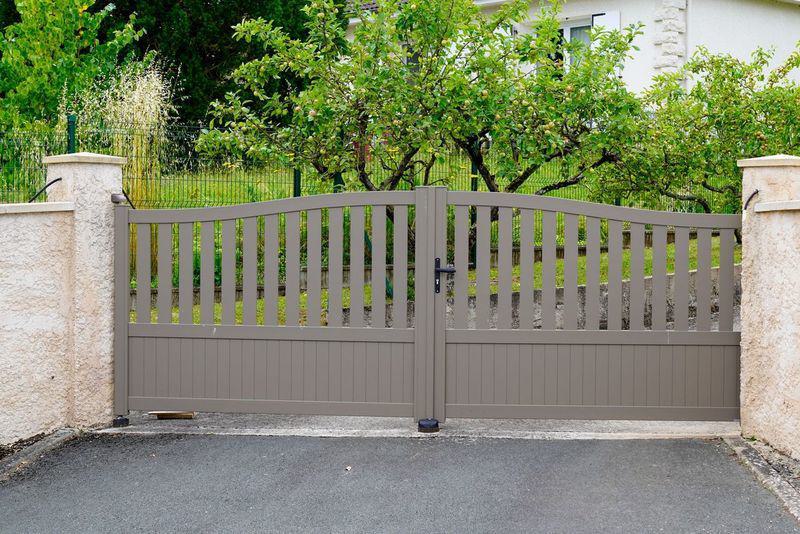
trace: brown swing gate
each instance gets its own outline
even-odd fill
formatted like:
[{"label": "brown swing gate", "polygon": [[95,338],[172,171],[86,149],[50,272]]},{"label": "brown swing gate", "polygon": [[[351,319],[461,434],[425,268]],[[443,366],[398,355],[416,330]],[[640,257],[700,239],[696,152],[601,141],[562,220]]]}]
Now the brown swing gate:
[{"label": "brown swing gate", "polygon": [[658,212],[529,195],[450,191],[442,187],[420,187],[413,191],[339,193],[233,206],[174,210],[134,210],[122,204],[115,207],[116,249],[115,413],[124,416],[130,410],[180,410],[260,413],[401,416],[417,418],[478,417],[732,420],[739,417],[739,332],[734,330],[737,295],[735,231],[741,226],[740,216]]}]

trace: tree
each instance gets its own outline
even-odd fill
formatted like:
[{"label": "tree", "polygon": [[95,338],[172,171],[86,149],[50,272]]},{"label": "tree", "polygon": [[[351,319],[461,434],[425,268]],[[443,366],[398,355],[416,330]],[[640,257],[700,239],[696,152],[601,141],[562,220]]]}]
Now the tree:
[{"label": "tree", "polygon": [[89,12],[90,5],[81,0],[42,0],[30,1],[18,0],[16,6],[20,21],[5,28],[0,39],[0,125],[11,126],[38,120],[56,119],[62,95],[74,95],[90,88],[95,79],[114,71],[128,45],[142,34],[134,28],[133,18],[105,39],[99,39],[100,25],[112,10],[110,6],[96,13]]},{"label": "tree", "polygon": [[[125,25],[130,15],[136,14],[137,25],[146,32],[135,45],[138,55],[143,56],[150,51],[157,51],[162,62],[175,71],[182,98],[177,104],[180,118],[185,121],[205,121],[210,102],[223,97],[225,93],[233,89],[232,82],[228,77],[231,71],[243,61],[255,58],[253,47],[233,38],[232,26],[247,18],[262,17],[280,27],[290,36],[298,38],[304,35],[305,17],[301,9],[307,0],[219,0],[211,2],[200,0],[101,0],[106,5],[116,5],[114,13],[107,21],[112,29]],[[272,84],[273,91],[278,88],[278,81]]]},{"label": "tree", "polygon": [[658,77],[643,97],[647,112],[637,126],[634,139],[620,166],[612,172],[602,172],[602,190],[609,196],[630,196],[655,205],[665,196],[684,203],[699,211],[737,213],[741,206],[741,173],[737,166],[738,159],[781,153],[800,154],[800,88],[788,75],[800,66],[800,47],[781,65],[770,72],[771,52],[758,48],[749,60],[741,60],[727,54],[713,54],[701,48],[680,71]]},{"label": "tree", "polygon": [[[488,16],[471,0],[380,1],[376,12],[362,12],[352,40],[346,41],[339,8],[330,0],[313,0],[306,8],[308,38],[296,40],[274,24],[261,19],[248,20],[236,27],[236,39],[261,46],[262,57],[243,63],[233,74],[238,88],[212,107],[213,129],[201,139],[200,148],[206,152],[258,159],[287,155],[293,164],[312,166],[323,179],[348,170],[365,190],[396,189],[401,183],[432,183],[432,166],[454,143],[469,153],[490,190],[516,191],[542,164],[559,159],[583,163],[582,172],[557,188],[581,180],[587,170],[615,160],[638,105],[617,74],[638,30],[634,26],[623,32],[594,32],[590,48],[559,40],[558,4],[549,5],[533,23],[533,34],[522,35],[508,30],[528,22],[528,1],[522,0],[505,3]],[[304,84],[278,94],[271,89],[273,80],[288,75]],[[493,169],[482,155],[489,144],[502,162]],[[573,60],[565,67],[564,56]]]}]

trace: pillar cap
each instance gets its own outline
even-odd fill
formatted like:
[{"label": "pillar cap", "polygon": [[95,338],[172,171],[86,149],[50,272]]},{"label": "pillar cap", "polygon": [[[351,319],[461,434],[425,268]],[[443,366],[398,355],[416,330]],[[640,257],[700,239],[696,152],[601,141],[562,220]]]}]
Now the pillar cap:
[{"label": "pillar cap", "polygon": [[739,160],[737,163],[740,168],[765,167],[800,167],[800,157],[790,155],[781,154],[777,155]]},{"label": "pillar cap", "polygon": [[127,159],[123,157],[112,156],[87,152],[76,153],[50,156],[43,158],[43,163],[46,165],[52,164],[69,163],[108,164],[121,166],[126,164]]}]

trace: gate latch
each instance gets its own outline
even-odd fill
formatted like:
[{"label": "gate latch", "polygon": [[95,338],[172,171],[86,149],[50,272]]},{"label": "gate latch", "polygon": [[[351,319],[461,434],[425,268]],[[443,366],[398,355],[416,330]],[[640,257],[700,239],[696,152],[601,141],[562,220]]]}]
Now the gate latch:
[{"label": "gate latch", "polygon": [[440,293],[441,287],[441,274],[454,274],[457,270],[451,265],[444,267],[441,266],[441,259],[437,257],[435,260],[435,293]]}]

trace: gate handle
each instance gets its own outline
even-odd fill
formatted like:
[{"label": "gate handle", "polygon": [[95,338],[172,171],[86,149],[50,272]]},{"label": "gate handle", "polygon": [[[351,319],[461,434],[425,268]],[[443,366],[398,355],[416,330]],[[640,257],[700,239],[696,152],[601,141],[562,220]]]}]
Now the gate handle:
[{"label": "gate handle", "polygon": [[444,267],[441,266],[441,259],[437,257],[435,260],[435,293],[440,293],[441,285],[441,274],[454,274],[457,270],[451,265]]}]

